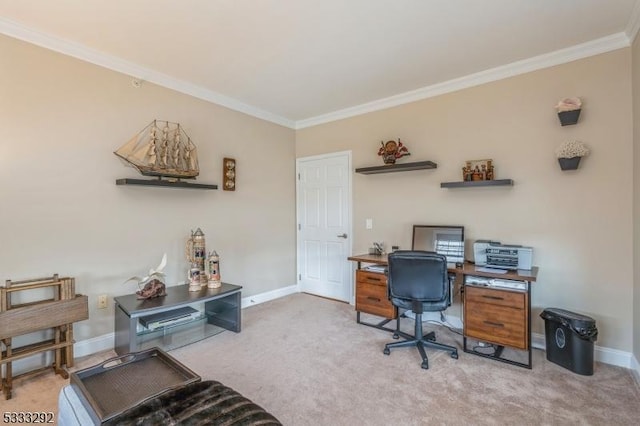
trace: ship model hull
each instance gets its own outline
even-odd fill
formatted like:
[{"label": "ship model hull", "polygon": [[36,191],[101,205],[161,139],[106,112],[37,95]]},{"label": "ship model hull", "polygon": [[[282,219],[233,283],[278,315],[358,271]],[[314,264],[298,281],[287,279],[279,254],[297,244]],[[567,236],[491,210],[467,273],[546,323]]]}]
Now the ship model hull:
[{"label": "ship model hull", "polygon": [[[172,179],[194,179],[198,176],[198,172],[181,171],[173,169],[155,169],[150,167],[140,166],[134,165],[136,164],[128,163],[133,167],[138,170],[140,174],[144,176],[164,178]],[[123,158],[125,162],[129,161]]]},{"label": "ship model hull", "polygon": [[180,124],[164,121],[154,120],[114,153],[128,165],[135,168],[144,176],[173,179],[195,179],[199,174],[199,170],[197,154],[197,149],[189,137],[184,131]]}]

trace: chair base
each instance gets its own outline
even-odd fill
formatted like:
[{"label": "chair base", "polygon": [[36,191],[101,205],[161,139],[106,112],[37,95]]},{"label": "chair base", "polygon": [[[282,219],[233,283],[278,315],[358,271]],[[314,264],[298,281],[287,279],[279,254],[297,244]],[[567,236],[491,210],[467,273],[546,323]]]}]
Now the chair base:
[{"label": "chair base", "polygon": [[[435,340],[435,332],[430,332],[424,335],[422,333],[422,314],[416,314],[415,335],[413,336],[397,330],[392,337],[401,336],[407,340],[398,342],[394,342],[386,344],[383,353],[386,355],[390,355],[390,351],[395,348],[416,346],[422,358],[421,368],[425,369],[429,369],[428,358],[425,351],[425,347],[427,347],[449,351],[451,358],[458,359],[458,355],[457,348],[437,342]],[[422,336],[417,339],[415,336]]]}]

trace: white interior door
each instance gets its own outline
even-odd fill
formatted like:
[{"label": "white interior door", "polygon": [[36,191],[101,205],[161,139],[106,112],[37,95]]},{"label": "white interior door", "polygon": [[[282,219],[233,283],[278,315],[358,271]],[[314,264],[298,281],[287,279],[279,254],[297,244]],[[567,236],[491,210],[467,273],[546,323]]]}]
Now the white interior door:
[{"label": "white interior door", "polygon": [[351,251],[351,151],[297,159],[296,165],[297,179],[297,189],[296,194],[298,227],[297,238],[298,272],[300,291],[349,302],[352,300],[352,271],[350,263],[347,259]]}]

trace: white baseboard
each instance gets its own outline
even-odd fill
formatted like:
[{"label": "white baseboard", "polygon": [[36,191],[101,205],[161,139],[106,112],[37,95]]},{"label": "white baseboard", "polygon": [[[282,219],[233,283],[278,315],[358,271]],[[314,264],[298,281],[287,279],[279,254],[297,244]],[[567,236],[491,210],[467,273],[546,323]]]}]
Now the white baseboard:
[{"label": "white baseboard", "polygon": [[242,303],[241,305],[243,309],[248,307],[290,295],[299,292],[298,285],[290,285],[292,286],[285,287],[267,292],[255,295],[242,298]]},{"label": "white baseboard", "polygon": [[[594,345],[594,357],[595,361],[626,368],[633,369],[640,385],[640,366],[635,358],[631,353],[619,350]],[[532,333],[531,344],[532,348],[546,350],[546,340],[544,334]],[[463,325],[459,317],[447,315],[446,318],[449,325],[462,329]],[[436,312],[422,314],[424,322],[428,320],[440,321],[440,314]]]},{"label": "white baseboard", "polygon": [[631,360],[631,368],[637,385],[640,386],[640,365],[636,357],[632,355]]},{"label": "white baseboard", "polygon": [[[633,356],[631,353],[615,349],[594,345],[594,357],[595,361],[626,368],[632,368],[632,360]],[[532,347],[537,349],[546,350],[546,340],[544,334],[532,333]]]},{"label": "white baseboard", "polygon": [[[631,353],[614,349],[598,346],[594,346],[594,357],[596,361],[626,368],[633,370],[640,385],[640,365],[635,357]],[[114,348],[114,332],[77,342],[74,344],[74,352],[75,356],[80,357]],[[298,284],[285,287],[256,295],[242,298],[241,304],[242,309],[262,303],[300,292]],[[537,349],[546,350],[546,343],[544,334],[532,333],[532,347]],[[447,324],[454,328],[463,329],[463,324],[459,317],[451,315],[446,315]],[[423,320],[440,322],[440,312],[429,312],[423,314]]]},{"label": "white baseboard", "polygon": [[74,343],[74,357],[81,357],[108,350],[113,349],[115,344],[115,334],[116,333],[112,332],[107,334],[84,340]]},{"label": "white baseboard", "polygon": [[[74,357],[82,357],[114,348],[115,338],[115,332],[79,341],[74,344]],[[297,284],[290,286],[255,295],[242,298],[241,303],[242,309],[299,292]]]},{"label": "white baseboard", "polygon": [[532,332],[531,341],[532,348],[544,350],[546,350],[546,345],[545,334],[533,333]]}]

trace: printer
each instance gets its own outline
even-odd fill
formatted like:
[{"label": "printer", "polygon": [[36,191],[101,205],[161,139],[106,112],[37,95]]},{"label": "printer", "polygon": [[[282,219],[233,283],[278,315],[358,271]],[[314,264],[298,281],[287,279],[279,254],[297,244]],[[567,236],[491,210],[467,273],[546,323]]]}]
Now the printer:
[{"label": "printer", "polygon": [[477,240],[474,244],[474,258],[476,266],[499,268],[511,270],[519,269],[526,270],[531,270],[532,266],[533,248],[520,245],[506,245],[496,241],[486,240]]}]

